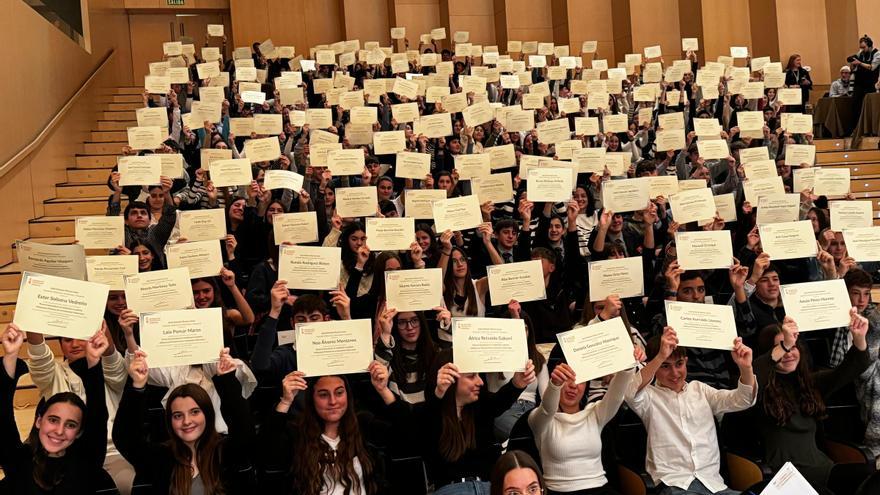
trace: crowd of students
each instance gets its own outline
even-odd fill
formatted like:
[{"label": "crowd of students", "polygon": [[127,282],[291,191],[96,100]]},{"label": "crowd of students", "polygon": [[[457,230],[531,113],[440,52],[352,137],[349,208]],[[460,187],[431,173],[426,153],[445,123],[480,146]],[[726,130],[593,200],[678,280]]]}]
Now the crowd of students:
[{"label": "crowd of students", "polygon": [[[550,93],[533,113],[535,123],[586,116],[627,115],[628,132],[571,136],[583,146],[629,153],[625,176],[579,172],[570,202],[530,202],[518,163],[529,155],[557,161],[556,147],[541,142],[536,131],[508,131],[499,118],[468,127],[460,112],[450,114],[453,135],[429,139],[393,118],[391,105],[411,101],[389,90],[379,96],[374,131],[404,130],[407,150],[430,155],[430,173],[420,181],[395,176],[396,155],[375,154],[371,145],[350,145],[350,113],[316,90],[316,80],[349,76],[354,90],[370,80],[405,76],[382,64],[323,65],[302,72],[305,103],[286,104],[273,84],[292,60],[263,55],[255,42],[250,59],[219,61],[230,77],[220,121],[183,125],[208,80],[200,80],[195,65],[190,65],[190,84],[174,84],[166,95],[144,94],[144,106],[167,109],[169,136],[160,148],[139,153],[180,153],[185,163],[184,178],[163,178],[161,185],[119,186],[119,171],[110,173],[108,213],[125,217],[125,243],[113,253],[138,255],[140,272],[165,269],[166,246],[181,242],[177,213],[189,209],[224,208],[228,236],[222,242],[225,266],[219,276],[191,280],[196,308],[222,307],[225,345],[214,364],[153,369],[139,345],[138,316],[126,306],[125,291],[110,291],[103,325],[88,342],[61,338],[62,360],[55,360],[43,337],[9,324],[2,335],[4,372],[0,372],[0,453],[3,493],[93,493],[107,471],[124,494],[135,484],[156,493],[189,494],[244,493],[258,486],[270,493],[346,495],[390,493],[402,473],[391,460],[419,456],[435,494],[615,494],[619,489],[604,455],[608,448],[603,429],[627,410],[639,417],[647,433],[644,467],[661,494],[730,494],[723,476],[719,421],[743,410],[748,428],[734,431],[741,441],[760,440],[760,457],[774,471],[791,461],[820,493],[854,494],[874,469],[866,464],[834,464],[817,443],[830,396],[842,388],[855,387],[863,412],[865,446],[880,457],[880,367],[880,312],[869,296],[879,276],[877,263],[859,263],[847,254],[844,236],[829,227],[828,198],[793,189],[793,168],[784,162],[788,145],[812,143],[812,135],[792,133],[780,126],[792,108],[776,101],[773,87],[751,101],[729,91],[730,78],[721,76],[710,92],[695,83],[701,68],[690,50],[681,80],[645,83],[638,63],[599,109],[587,109],[587,97],[571,91],[586,69],[566,69],[564,79],[550,79],[546,67],[526,70],[529,84],[549,83]],[[430,218],[418,220],[409,252],[371,252],[363,218],[340,218],[335,211],[335,189],[345,185],[377,188],[376,216],[406,216],[406,190],[441,189],[451,198],[474,193],[470,180],[460,180],[454,157],[512,143],[518,162],[495,171],[511,174],[510,202],[481,204],[484,223],[472,230],[435,232]],[[801,220],[810,219],[819,248],[817,257],[774,261],[763,251],[756,223],[757,206],[744,200],[742,150],[766,147],[788,192],[801,193]],[[365,375],[307,377],[298,369],[296,344],[278,345],[278,333],[299,323],[366,318],[374,323],[375,360]],[[716,194],[734,193],[737,218],[678,224],[664,196],[653,197],[644,210],[621,214],[602,207],[602,189],[610,180],[661,175],[703,181]],[[342,263],[338,291],[293,290],[278,276],[279,252],[274,242],[273,215],[293,211],[316,211],[319,246],[340,246]],[[472,316],[523,319],[527,333],[529,361],[519,373],[461,373],[452,360],[451,319]],[[555,343],[557,333],[621,317],[630,333],[636,367],[580,384],[557,344],[547,357],[538,345]],[[852,305],[849,326],[816,333],[832,353],[813,356],[781,302],[780,284],[840,278],[846,283]],[[284,118],[277,160],[253,163],[253,182],[236,188],[216,188],[201,163],[203,149],[229,149],[238,158],[247,140],[266,136],[231,134],[229,119],[279,113]],[[730,352],[679,346],[676,330],[667,324],[663,301],[733,305],[738,335]],[[360,176],[338,177],[311,162],[312,128],[291,122],[293,111],[330,107],[334,124],[326,129],[346,148],[363,149],[366,166]],[[385,304],[385,272],[426,267],[443,269],[443,304],[431,311],[405,313]],[[737,260],[729,270],[683,271],[676,260],[675,232],[729,230]],[[645,296],[590,301],[588,262],[642,256]],[[539,259],[547,295],[542,301],[491,301],[486,273],[491,265]],[[408,73],[429,76],[436,68],[418,65],[422,53],[438,53],[438,62],[452,62],[447,86],[453,95],[480,60],[424,43],[406,65]],[[28,372],[42,396],[30,436],[21,443],[12,409],[18,379]],[[693,119],[715,118],[732,154],[721,161],[700,158]],[[656,151],[659,115],[682,112],[687,142],[681,150]],[[262,106],[243,102],[235,77],[237,65],[266,70],[262,89],[269,98]],[[496,80],[487,82],[484,94],[468,92],[468,101],[521,105],[529,85],[507,90]],[[306,177],[301,191],[268,190],[262,186],[266,170],[294,170]],[[763,110],[763,132],[743,136],[735,122],[738,111]],[[521,451],[504,451],[507,440],[526,429],[534,438],[540,464]],[[809,75],[793,55],[785,84],[809,92]],[[657,87],[655,102],[634,101],[634,90],[647,84]],[[442,104],[415,98],[421,115],[444,113]],[[558,98],[578,98],[580,112],[560,112]],[[650,122],[638,122],[639,109],[651,109]],[[761,70],[748,75],[761,82]]]}]

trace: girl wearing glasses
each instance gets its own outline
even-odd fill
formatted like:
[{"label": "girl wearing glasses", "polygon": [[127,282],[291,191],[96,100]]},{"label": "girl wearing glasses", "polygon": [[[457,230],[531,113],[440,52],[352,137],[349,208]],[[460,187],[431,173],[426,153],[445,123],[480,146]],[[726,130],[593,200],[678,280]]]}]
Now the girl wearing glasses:
[{"label": "girl wearing glasses", "polygon": [[[423,312],[398,312],[392,308],[384,311],[379,319],[380,337],[375,344],[375,358],[390,368],[389,389],[404,402],[418,404],[425,401],[425,386],[427,374],[436,354],[437,350],[428,328],[428,324]],[[447,309],[437,307],[437,318],[441,326],[449,326],[452,317]]]}]

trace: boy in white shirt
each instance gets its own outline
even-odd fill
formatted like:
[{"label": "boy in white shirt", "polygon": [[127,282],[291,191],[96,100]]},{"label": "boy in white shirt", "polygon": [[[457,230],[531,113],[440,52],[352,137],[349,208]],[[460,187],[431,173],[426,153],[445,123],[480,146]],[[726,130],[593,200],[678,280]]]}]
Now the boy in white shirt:
[{"label": "boy in white shirt", "polygon": [[[640,378],[634,378],[625,396],[626,402],[644,423],[648,434],[646,468],[650,476],[661,488],[660,495],[734,495],[740,492],[728,490],[720,474],[720,455],[714,417],[719,414],[747,409],[756,402],[757,386],[752,369],[752,350],[743,344],[741,338],[736,338],[733,345],[732,357],[741,374],[736,390],[717,390],[698,381],[687,382],[687,355],[685,349],[677,346],[678,340],[675,331],[670,327],[665,327],[662,338],[652,338],[647,347],[648,364],[640,371]],[[656,376],[656,384],[650,384]]]}]

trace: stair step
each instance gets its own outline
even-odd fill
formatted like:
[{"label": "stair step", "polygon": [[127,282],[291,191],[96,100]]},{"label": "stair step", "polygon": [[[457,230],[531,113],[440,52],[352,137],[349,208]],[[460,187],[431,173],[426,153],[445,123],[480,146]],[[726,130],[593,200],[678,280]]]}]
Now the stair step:
[{"label": "stair step", "polygon": [[[62,216],[73,217],[87,215],[102,215],[106,213],[108,194],[102,197],[56,198],[44,201],[43,206],[45,215],[50,216]],[[73,235],[72,229],[69,233],[63,234],[57,233],[51,235]]]},{"label": "stair step", "polygon": [[0,290],[0,322],[4,323],[12,321],[13,317],[18,293],[18,289]]},{"label": "stair step", "polygon": [[90,135],[90,142],[114,142],[127,141],[127,132],[123,130],[119,131],[92,131]]},{"label": "stair step", "polygon": [[119,121],[105,120],[97,120],[97,128],[94,130],[101,131],[119,131],[117,130],[125,131],[129,127],[133,127],[138,125],[136,119],[132,119],[128,120]]},{"label": "stair step", "polygon": [[101,106],[100,110],[111,111],[120,111],[135,110],[144,106],[142,101],[138,101],[136,102],[123,102],[115,103],[117,102],[106,103]]},{"label": "stair step", "polygon": [[102,168],[107,167],[111,168],[116,166],[117,158],[117,154],[107,154],[105,155],[77,155],[75,158],[76,164],[76,168]]},{"label": "stair step", "polygon": [[845,148],[846,140],[842,138],[838,139],[816,139],[813,143],[816,147],[816,151],[831,151],[844,150]]},{"label": "stair step", "polygon": [[105,184],[110,172],[108,168],[67,168],[67,184],[95,184],[100,183]]},{"label": "stair step", "polygon": [[135,94],[131,95],[110,95],[99,98],[100,101],[107,103],[143,103],[143,99],[141,94]]},{"label": "stair step", "polygon": [[103,142],[87,142],[83,143],[83,150],[85,154],[110,155],[121,154],[123,146],[127,146],[127,140],[123,141]]},{"label": "stair step", "polygon": [[72,198],[93,197],[97,197],[111,192],[106,183],[97,182],[97,183],[78,184],[64,183],[60,183],[56,184],[56,194],[58,198]]},{"label": "stair step", "polygon": [[856,163],[874,161],[880,160],[880,150],[875,149],[871,150],[851,150],[831,151],[817,152],[816,157],[816,162],[821,165],[829,163],[838,163],[843,162]]},{"label": "stair step", "polygon": [[21,279],[21,271],[19,263],[14,262],[0,268],[0,290],[13,290],[19,288]]},{"label": "stair step", "polygon": [[136,115],[134,110],[128,110],[124,111],[104,111],[100,113],[99,118],[103,120],[114,121],[127,121],[136,120]]},{"label": "stair step", "polygon": [[143,95],[144,87],[116,87],[111,90],[111,93],[117,95]]}]

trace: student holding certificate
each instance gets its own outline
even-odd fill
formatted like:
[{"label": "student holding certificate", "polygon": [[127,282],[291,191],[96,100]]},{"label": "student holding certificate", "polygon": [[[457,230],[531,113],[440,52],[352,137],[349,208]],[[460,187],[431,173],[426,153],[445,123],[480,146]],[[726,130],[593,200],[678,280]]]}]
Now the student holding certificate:
[{"label": "student holding certificate", "polygon": [[[215,406],[209,393],[197,383],[187,383],[173,388],[167,397],[165,416],[169,439],[166,443],[158,443],[146,437],[143,428],[148,407],[146,388],[149,378],[148,355],[136,350],[129,366],[130,381],[122,397],[113,430],[113,439],[120,452],[134,467],[139,479],[156,487],[168,487],[175,492],[197,490],[211,491],[232,489],[235,475],[239,469],[252,463],[255,444],[255,430],[249,407],[235,372],[238,366],[226,349],[222,349],[212,382],[219,397],[219,409]],[[220,415],[229,426],[227,435],[220,435],[215,426]]]},{"label": "student holding certificate", "polygon": [[25,337],[24,333],[11,323],[0,336],[4,353],[0,375],[0,466],[5,472],[4,493],[46,493],[45,487],[51,487],[52,492],[81,493],[94,493],[98,488],[96,481],[100,475],[107,476],[101,470],[107,446],[108,411],[105,397],[104,378],[101,365],[103,356],[111,347],[102,329],[86,342],[81,357],[70,368],[81,383],[83,397],[69,391],[47,396],[37,407],[34,423],[26,443],[22,443],[14,414],[14,398],[19,379],[29,371],[25,361],[19,358]]},{"label": "student holding certificate", "polygon": [[[378,320],[380,333],[375,345],[375,359],[391,369],[388,387],[400,400],[413,404],[423,403],[425,399],[425,388],[430,367],[438,350],[432,338],[424,312],[397,312],[394,308],[383,311]],[[448,329],[451,324],[451,315],[449,311],[438,306],[436,318],[441,327]]]}]

